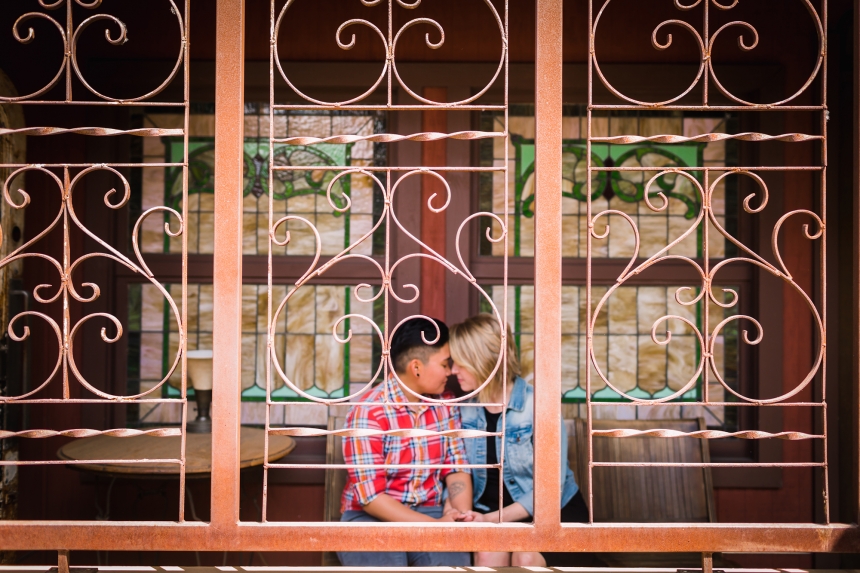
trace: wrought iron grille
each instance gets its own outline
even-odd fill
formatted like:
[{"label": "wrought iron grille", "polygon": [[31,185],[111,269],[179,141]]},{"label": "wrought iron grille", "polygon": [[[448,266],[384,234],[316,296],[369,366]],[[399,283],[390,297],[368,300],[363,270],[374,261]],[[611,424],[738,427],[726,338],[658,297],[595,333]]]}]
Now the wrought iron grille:
[{"label": "wrought iron grille", "polygon": [[[62,314],[58,317],[33,309],[14,315],[8,322],[8,336],[20,343],[31,336],[27,320],[43,321],[57,340],[57,359],[49,375],[18,396],[0,396],[0,401],[21,405],[106,404],[178,404],[183,414],[181,426],[146,429],[119,428],[105,429],[82,428],[65,430],[27,429],[13,432],[0,430],[0,438],[37,439],[57,436],[79,438],[103,435],[122,438],[135,436],[180,437],[180,452],[177,458],[161,459],[100,460],[96,462],[129,464],[160,463],[179,466],[179,495],[178,522],[185,521],[185,421],[188,409],[186,387],[185,354],[187,234],[186,227],[189,97],[189,0],[183,4],[168,0],[163,5],[175,21],[180,47],[171,71],[158,87],[138,97],[118,98],[95,90],[78,64],[79,42],[89,27],[103,25],[106,42],[116,47],[129,41],[127,24],[115,16],[101,11],[102,1],[67,0],[37,1],[43,11],[26,12],[16,19],[11,32],[19,43],[28,44],[37,40],[32,21],[47,20],[61,37],[63,49],[61,64],[55,76],[45,85],[30,94],[0,98],[0,103],[35,106],[129,106],[177,108],[184,113],[182,127],[173,129],[153,128],[116,129],[105,127],[69,127],[39,126],[0,130],[0,135],[53,136],[68,134],[91,137],[113,137],[123,135],[142,138],[169,137],[184,138],[186,153],[176,162],[0,164],[13,172],[3,181],[4,210],[45,209],[24,190],[24,176],[45,175],[60,195],[60,207],[51,224],[0,260],[0,268],[24,259],[43,259],[57,270],[56,284],[42,284],[33,289],[32,300],[44,306],[60,301]],[[84,262],[94,259],[107,259],[140,275],[162,294],[179,334],[180,344],[169,361],[168,373],[151,389],[126,396],[87,379],[76,361],[87,354],[80,352],[82,326],[95,319],[109,324],[100,330],[101,341],[112,345],[122,338],[125,328],[118,317],[104,311],[77,316],[69,309],[73,301],[85,306],[102,296],[102,287],[81,277]],[[131,236],[131,254],[111,245],[86,226],[75,212],[75,190],[91,173],[108,173],[120,186],[104,190],[104,205],[117,212],[128,205],[132,195],[128,172],[166,168],[177,169],[182,192],[174,206],[164,205],[149,208],[134,221]],[[164,234],[182,241],[182,274],[180,301],[175,300],[149,268],[139,247],[141,228],[154,213],[164,218]],[[0,465],[71,465],[75,460],[54,459],[32,461],[0,460]],[[181,379],[180,396],[169,398],[160,397],[161,389],[175,372]],[[55,230],[62,234],[62,255],[58,258],[46,253],[50,233]],[[181,82],[182,101],[156,97],[175,82]],[[98,250],[74,256],[86,238],[95,242]],[[81,21],[74,19],[76,6],[93,13]],[[57,385],[61,385],[61,398],[42,397]],[[61,92],[61,98],[48,97]]]},{"label": "wrought iron grille", "polygon": [[[178,522],[0,522],[0,549],[277,551],[374,550],[382,543],[407,550],[674,551],[857,551],[860,543],[855,525],[698,524],[561,524],[558,505],[561,429],[557,422],[561,385],[561,206],[564,32],[561,0],[537,0],[535,188],[540,206],[535,215],[535,347],[535,374],[541,385],[536,393],[535,515],[533,523],[487,524],[380,524],[370,527],[346,524],[241,522],[239,512],[242,251],[245,125],[244,85],[245,1],[217,0],[215,179],[214,357],[212,512],[209,523],[186,521],[181,497]],[[189,66],[189,0],[183,8],[168,0],[180,30],[182,47],[174,70],[158,89],[137,98],[119,100],[92,90],[76,59],[78,38],[87,27],[104,20],[109,26],[106,39],[115,45],[128,39],[126,23],[101,12],[75,24],[72,9],[97,10],[101,0],[37,0],[44,11],[24,14],[12,30],[23,44],[37,39],[22,27],[29,19],[45,19],[58,30],[64,47],[62,66],[48,85],[28,95],[0,100],[3,104],[75,106],[171,106],[184,109],[185,128],[174,130],[36,127],[0,133],[107,135],[183,137],[185,153],[181,163],[2,165],[17,171],[4,182],[4,200],[13,209],[33,208],[28,195],[11,185],[20,174],[37,173],[55,182],[62,204],[51,227],[62,230],[64,255],[58,259],[32,251],[47,230],[3,260],[3,265],[26,256],[44,259],[58,271],[57,291],[41,285],[33,294],[38,302],[63,301],[63,315],[59,320],[31,310],[26,316],[46,322],[57,338],[59,357],[55,369],[64,395],[47,403],[175,401],[187,412],[185,365]],[[182,236],[182,304],[172,303],[181,338],[174,368],[182,371],[181,398],[120,397],[93,386],[81,374],[72,351],[81,325],[95,319],[108,321],[101,338],[107,344],[120,339],[120,319],[102,312],[73,318],[68,309],[71,300],[84,305],[100,297],[100,286],[88,282],[76,288],[72,274],[86,260],[103,256],[157,283],[135,245],[133,258],[99,240],[77,219],[71,200],[77,184],[90,173],[102,171],[120,179],[122,190],[104,193],[106,207],[116,209],[128,202],[129,187],[122,169],[182,168],[182,212],[165,205],[143,213],[136,224],[157,211],[179,221],[163,229],[171,237]],[[763,104],[742,100],[723,87],[711,59],[713,45],[732,27],[741,27],[741,49],[754,49],[758,37],[751,23],[732,22],[710,32],[709,12],[733,10],[740,0],[674,0],[677,10],[701,10],[705,16],[701,30],[682,20],[667,20],[653,32],[653,46],[665,50],[673,41],[664,29],[673,24],[691,33],[699,48],[698,72],[692,85],[676,97],[660,102],[637,101],[613,88],[599,68],[595,44],[600,18],[613,2],[589,0],[589,124],[595,112],[605,110],[679,110],[754,113],[809,111],[821,114],[821,134],[701,134],[690,139],[673,136],[599,138],[588,132],[586,159],[594,144],[666,143],[733,138],[745,140],[822,141],[821,166],[643,168],[653,174],[643,193],[650,209],[658,213],[668,206],[666,194],[649,192],[657,180],[668,175],[690,179],[690,170],[704,171],[704,182],[692,181],[702,205],[690,229],[710,221],[710,191],[720,178],[744,175],[760,185],[760,192],[745,199],[744,207],[751,215],[763,208],[768,193],[758,171],[810,171],[821,175],[821,209],[787,212],[773,230],[774,239],[786,219],[800,214],[812,219],[806,238],[821,241],[821,285],[825,277],[824,159],[826,155],[826,90],[817,105],[792,105],[819,78],[826,85],[826,1],[819,12],[809,0],[803,0],[818,31],[817,65],[799,92],[781,101]],[[320,165],[340,176],[371,177],[386,199],[377,227],[405,234],[421,251],[399,258],[386,248],[382,260],[354,253],[354,242],[326,260],[320,254],[320,239],[310,221],[293,215],[275,217],[270,200],[268,218],[268,334],[267,413],[282,406],[271,397],[271,380],[279,376],[297,394],[303,393],[271,349],[274,321],[291,295],[345,260],[361,260],[378,271],[381,289],[356,284],[353,296],[387,303],[382,328],[358,315],[346,314],[332,333],[341,343],[350,340],[346,320],[362,323],[379,339],[384,355],[376,377],[392,374],[387,348],[397,326],[388,321],[389,304],[419,299],[422,294],[416,285],[397,290],[392,273],[408,259],[423,259],[476,283],[461,256],[455,262],[429,248],[397,221],[395,196],[400,182],[416,176],[441,183],[446,197],[433,196],[425,205],[430,212],[444,211],[452,192],[444,176],[460,168]],[[397,45],[406,29],[429,26],[424,45],[433,50],[444,41],[444,29],[435,21],[417,17],[395,31],[393,13],[417,8],[421,0],[360,0],[363,7],[388,6],[387,31],[359,18],[341,23],[334,41],[345,51],[357,44],[349,28],[363,25],[381,39],[385,55],[378,78],[362,95],[345,101],[324,101],[305,94],[291,82],[277,53],[279,29],[294,2],[290,0],[279,10],[273,1],[270,10],[269,122],[272,127],[277,110],[496,111],[506,114],[503,132],[380,134],[313,139],[269,137],[269,148],[282,144],[313,146],[326,143],[501,139],[508,138],[508,2],[483,1],[497,24],[503,47],[492,82],[464,100],[440,102],[412,90],[397,69]],[[271,268],[274,249],[284,246],[299,226],[314,234],[317,248],[311,267],[284,298],[276,299]],[[793,392],[763,400],[740,395],[734,405],[758,407],[813,407],[826,412],[825,402],[797,403],[790,399],[824,373],[825,306],[800,290],[805,297],[822,340],[816,364]],[[725,303],[711,291],[712,281],[723,266],[711,267],[707,258],[686,260],[702,281],[678,291],[678,304],[688,305],[706,298],[720,306],[736,304],[737,292]],[[726,323],[697,325],[678,317],[665,315],[651,330],[654,344],[669,344],[656,333],[665,322],[678,320],[695,331],[702,353],[698,371],[707,377],[719,375],[711,360],[713,340]],[[588,299],[592,299],[591,254],[595,243],[608,235],[603,218],[617,215],[636,231],[636,224],[622,213],[593,213],[588,200]],[[786,264],[771,262],[738,243],[741,259],[798,288]],[[669,246],[643,262],[632,253],[630,263],[607,298],[633,275],[671,257]],[[69,248],[72,227],[78,229],[105,250],[73,259]],[[507,216],[472,212],[459,228],[482,216],[495,221],[496,232],[486,238],[506,245]],[[184,88],[183,101],[156,101],[156,97],[181,74]],[[591,427],[591,373],[586,378],[589,437],[633,435],[622,427],[603,435]],[[594,76],[625,104],[594,103]],[[588,362],[593,366],[594,321],[602,309],[599,300],[588,314]],[[282,80],[302,101],[298,104],[277,103],[274,88]],[[494,105],[479,102],[496,82],[504,84],[504,104]],[[773,435],[747,431],[741,438],[822,439],[794,432]],[[65,435],[134,435],[136,430],[69,430]],[[624,171],[623,167],[595,166],[587,159],[588,192],[592,174]],[[267,434],[309,435],[307,429],[274,427],[266,421]],[[80,384],[99,398],[78,400],[71,397],[73,384]],[[336,199],[327,195],[331,208],[342,213],[350,208],[349,197]],[[764,334],[754,317],[745,317],[757,330],[743,341],[754,344]],[[729,103],[712,104],[708,89],[713,84]],[[634,404],[645,406],[670,400],[674,395],[650,401],[627,395]],[[701,85],[703,102],[691,106],[685,98]],[[349,398],[323,398],[304,392],[315,403],[334,404]],[[269,189],[276,174],[295,168],[269,165]],[[38,98],[64,86],[64,97],[49,101]],[[154,435],[185,435],[185,428],[154,430]],[[17,436],[27,439],[56,434],[44,429]],[[281,467],[310,467],[302,464],[266,464],[266,472]],[[10,328],[10,337],[22,340],[30,331]],[[23,403],[39,401],[23,395],[2,400]],[[710,431],[681,437],[720,438]],[[504,324],[506,301],[494,313]],[[184,452],[180,458],[160,461],[184,467]],[[53,18],[51,12],[65,8],[67,18]],[[395,98],[395,92],[407,95],[411,104]],[[589,470],[602,465],[589,456]],[[803,463],[827,469],[825,461]],[[382,100],[371,98],[379,89]]]},{"label": "wrought iron grille", "polygon": [[[499,431],[493,433],[464,429],[440,433],[421,429],[384,431],[358,427],[326,430],[303,427],[271,427],[271,409],[284,406],[272,399],[272,376],[282,379],[291,390],[309,401],[305,405],[349,403],[354,409],[380,405],[362,400],[368,389],[381,380],[393,378],[406,393],[418,398],[424,407],[468,407],[503,406],[507,399],[498,404],[483,404],[468,401],[489,384],[499,369],[507,380],[506,368],[507,296],[498,309],[492,297],[478,285],[461,252],[461,234],[469,231],[470,223],[483,217],[492,221],[485,234],[490,242],[503,244],[503,258],[507,262],[507,182],[502,213],[474,211],[460,223],[456,233],[456,262],[416,237],[397,217],[398,208],[414,208],[415,203],[399,202],[398,188],[412,177],[433,178],[444,196],[430,195],[424,212],[444,213],[452,200],[452,188],[445,175],[455,172],[499,174],[508,180],[507,144],[503,166],[478,167],[394,166],[338,167],[321,163],[310,168],[334,172],[325,193],[332,210],[342,215],[348,214],[353,204],[347,193],[333,194],[335,185],[354,176],[368,177],[383,194],[384,208],[371,229],[320,264],[324,241],[313,222],[300,215],[275,216],[273,195],[269,194],[269,348],[266,427],[267,435],[310,436],[419,438],[430,435],[472,439],[504,435],[505,414],[503,409]],[[418,93],[403,80],[397,68],[397,43],[406,30],[418,25],[431,28],[424,38],[428,49],[438,49],[445,41],[444,29],[437,21],[427,17],[411,18],[396,29],[395,11],[415,10],[422,1],[387,0],[387,32],[365,19],[348,19],[337,28],[338,47],[351,50],[357,42],[354,33],[345,41],[353,26],[366,26],[381,39],[386,56],[378,80],[360,96],[343,101],[323,101],[309,96],[296,87],[283,68],[278,50],[282,26],[294,1],[289,0],[279,11],[271,0],[272,31],[270,64],[269,149],[275,149],[277,145],[312,146],[323,144],[353,144],[361,142],[389,144],[405,141],[428,142],[450,139],[475,140],[499,138],[507,142],[508,23],[507,2],[500,13],[490,0],[483,1],[500,33],[501,53],[498,66],[489,82],[469,98],[454,102],[436,101]],[[411,315],[393,324],[389,316],[394,305],[420,302],[422,293],[398,267],[412,259],[425,259],[443,267],[447,272],[463,277],[486,303],[499,324],[502,335],[495,368],[478,388],[458,398],[444,399],[418,395],[400,380],[390,355],[392,337],[408,319],[429,319],[424,314]],[[358,303],[382,302],[382,327],[363,314],[347,314],[336,320],[331,333],[341,344],[348,344],[361,322],[378,340],[382,357],[374,375],[358,390],[345,390],[342,398],[324,398],[304,391],[287,373],[275,350],[276,340],[274,327],[289,301],[312,279],[324,278],[327,271],[341,262],[353,259],[369,263],[379,275],[378,290],[365,283],[355,285],[352,294]],[[440,110],[454,111],[492,109],[504,114],[503,131],[422,132],[406,135],[379,133],[367,135],[335,134],[329,137],[276,137],[275,114],[279,111],[359,110],[381,112]],[[316,247],[311,266],[280,301],[273,294],[272,255],[303,225],[312,231]],[[270,469],[326,468],[397,469],[397,464],[324,465],[264,462],[263,522],[267,514],[266,485]],[[382,261],[357,251],[372,240],[378,230],[385,234]],[[283,80],[303,102],[296,104],[281,104],[275,98],[275,82]],[[476,104],[501,78],[505,86],[503,104]],[[398,257],[392,248],[392,236],[398,231],[415,245],[414,252]],[[309,169],[301,165],[279,165],[269,162],[269,188],[273,188],[277,175]],[[384,104],[363,103],[379,89],[386,91]],[[497,465],[459,465],[455,468],[488,467],[501,468],[504,461],[504,440]],[[395,87],[417,102],[399,105],[395,100]],[[415,469],[432,470],[451,466],[427,463],[404,466]],[[440,331],[423,333],[430,344],[439,339]],[[367,8],[386,4],[381,0],[362,0]],[[386,393],[385,407],[404,407],[391,402]],[[278,238],[282,227],[287,230],[284,239]],[[507,266],[501,284],[507,286]],[[498,501],[502,507],[502,488],[500,484]]]},{"label": "wrought iron grille", "polygon": [[[699,8],[703,17],[701,29],[681,19],[665,20],[654,29],[651,38],[654,49],[667,50],[673,43],[672,29],[680,29],[692,35],[700,52],[695,80],[679,94],[663,101],[639,101],[617,90],[601,71],[597,48],[601,19],[613,6],[612,0],[589,2],[589,37],[587,147],[587,281],[586,285],[588,302],[587,353],[591,368],[586,368],[589,484],[595,467],[628,466],[663,467],[667,466],[712,467],[743,466],[730,463],[647,463],[595,461],[593,453],[594,437],[627,438],[641,436],[706,439],[739,438],[750,440],[823,440],[823,461],[753,463],[752,467],[821,467],[824,472],[822,499],[825,521],[829,522],[826,433],[825,368],[826,297],[806,292],[793,278],[780,247],[780,231],[787,219],[803,215],[810,221],[802,226],[806,239],[819,242],[819,293],[826,293],[826,193],[827,135],[826,47],[827,5],[823,1],[820,15],[810,0],[802,0],[816,29],[818,42],[814,68],[802,87],[790,96],[775,102],[747,102],[722,85],[711,55],[719,38],[736,30],[738,45],[744,52],[756,48],[759,38],[753,23],[732,20],[712,30],[712,11],[731,12],[740,2],[723,3],[719,0],[673,1],[679,12]],[[658,317],[651,329],[651,341],[662,347],[672,342],[671,324],[692,330],[698,343],[699,357],[695,372],[684,386],[664,396],[647,399],[621,390],[603,370],[595,352],[595,324],[616,291],[645,270],[675,259],[689,264],[701,282],[677,288],[674,298],[681,307],[694,307],[704,301],[728,310],[740,305],[739,292],[727,287],[716,287],[721,269],[737,263],[756,265],[794,290],[809,308],[818,340],[814,363],[793,389],[776,397],[764,398],[745,395],[725,382],[714,358],[714,346],[728,323],[746,321],[753,331],[743,330],[741,340],[748,345],[758,345],[766,334],[760,320],[739,312],[711,325],[706,303],[700,326],[679,313]],[[821,435],[789,430],[776,433],[753,430],[734,431],[704,430],[688,433],[671,430],[592,429],[594,399],[591,390],[595,377],[636,406],[654,406],[680,399],[703,377],[701,404],[706,407],[819,407],[824,420]],[[754,142],[780,141],[790,144],[819,141],[820,163],[815,165],[712,167],[598,165],[592,159],[593,146],[605,144],[684,144],[727,140]],[[689,136],[617,134],[596,137],[592,130],[593,114],[610,110],[643,110],[724,111],[752,113],[815,111],[819,116],[820,134],[702,133]],[[729,177],[748,177],[758,188],[743,199],[743,210],[751,216],[763,212],[769,201],[768,185],[759,173],[768,172],[811,172],[819,177],[820,192],[817,210],[795,209],[783,214],[771,229],[771,261],[730,234],[714,214],[713,193],[720,182]],[[617,209],[592,212],[594,176],[642,173],[646,180],[643,199],[653,213],[667,211],[673,198],[664,183],[667,178],[685,178],[693,185],[701,206],[689,227],[650,257],[640,258],[640,228],[632,217]],[[609,221],[632,228],[635,243],[627,266],[603,295],[595,298],[592,277],[593,250],[611,235]],[[735,245],[738,253],[712,265],[710,233],[716,232]],[[672,252],[672,248],[697,231],[703,236],[701,257],[690,258]],[[816,79],[821,80],[818,105],[793,105],[794,101],[812,87]],[[709,395],[709,378],[714,378],[736,401],[712,400]],[[819,384],[821,401],[791,401],[810,384]],[[595,85],[599,83],[623,104],[595,103]],[[701,89],[701,103],[687,103],[695,88]],[[593,488],[589,488],[589,510],[593,521]],[[718,105],[708,88],[717,87]]]}]

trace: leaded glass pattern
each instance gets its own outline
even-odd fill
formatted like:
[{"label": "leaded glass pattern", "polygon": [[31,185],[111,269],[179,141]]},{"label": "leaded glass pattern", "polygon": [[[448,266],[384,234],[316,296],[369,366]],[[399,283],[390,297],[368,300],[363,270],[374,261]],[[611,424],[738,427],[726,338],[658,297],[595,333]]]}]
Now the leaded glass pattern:
[{"label": "leaded glass pattern", "polygon": [[[671,321],[673,344],[660,347],[650,337],[654,321],[667,314],[676,314],[702,325],[702,305],[682,306],[673,298],[678,287],[670,286],[626,286],[617,290],[599,315],[595,333],[596,362],[607,377],[633,396],[651,399],[668,395],[683,387],[696,372],[701,354],[692,329],[678,320]],[[648,192],[651,198],[659,191],[670,199],[667,209],[655,213],[645,201],[645,186],[651,176],[635,167],[674,167],[723,166],[731,163],[734,150],[723,141],[706,144],[621,144],[593,143],[592,165],[634,168],[630,171],[594,172],[592,183],[592,207],[594,211],[615,210],[632,218],[640,233],[640,258],[652,256],[691,227],[701,209],[701,199],[690,180],[672,173],[656,180]],[[534,257],[534,182],[535,122],[532,109],[526,106],[511,110],[508,149],[508,183],[512,190],[507,207],[512,216],[507,248],[515,256]],[[584,260],[586,253],[586,154],[584,109],[569,106],[563,119],[563,176],[562,185],[563,257]],[[731,116],[690,116],[664,114],[593,117],[593,137],[623,135],[697,135],[702,133],[731,131]],[[565,402],[585,403],[585,325],[584,286],[566,286],[562,288],[563,398]],[[525,372],[531,375],[534,359],[534,287],[525,285],[509,287],[509,320],[516,335]],[[592,241],[593,257],[617,260],[619,274],[634,251],[635,235],[621,215],[610,215],[596,224],[609,224],[613,232]],[[714,189],[714,216],[732,234],[737,226],[731,212],[735,199],[732,178],[726,178]],[[504,173],[497,172],[481,178],[480,199],[483,208],[499,213],[504,211]],[[715,347],[716,362],[723,365],[728,384],[737,384],[737,335],[727,330]],[[704,253],[702,226],[671,249],[673,255],[696,258]],[[481,165],[501,166],[505,160],[505,140],[484,142],[481,152]],[[712,258],[724,258],[735,247],[711,227],[709,251]],[[592,398],[599,402],[624,402],[594,372]],[[503,118],[484,113],[482,129],[494,130],[503,125]],[[503,245],[482,241],[480,254],[500,257]],[[701,381],[680,399],[689,403],[701,398]],[[722,425],[725,413],[721,407],[707,416],[709,425]],[[723,386],[710,384],[712,400],[727,398]],[[724,310],[712,304],[710,321],[722,321]],[[595,304],[606,293],[606,287],[596,287],[591,297]],[[494,287],[491,296],[499,297],[499,288]],[[701,172],[691,174],[701,181]],[[661,205],[659,197],[651,203]]]},{"label": "leaded glass pattern", "polygon": [[[701,356],[695,335],[690,327],[678,320],[669,321],[673,343],[666,346],[655,345],[651,337],[651,330],[655,320],[667,315],[681,316],[698,325],[702,324],[701,308],[697,306],[684,306],[677,303],[674,296],[679,286],[624,286],[617,289],[599,315],[595,328],[594,342],[598,366],[622,391],[644,399],[653,399],[668,395],[685,386],[696,372]],[[586,329],[585,286],[562,286],[562,398],[565,403],[584,403],[586,395],[584,366],[587,362],[585,344]],[[508,286],[508,298],[517,303],[508,307],[508,318],[518,347],[524,379],[532,380],[534,375],[534,286]],[[737,328],[726,329],[714,345],[714,355],[721,374],[730,386],[737,389]],[[594,401],[619,403],[628,401],[609,389],[593,369],[592,374],[592,397]],[[708,310],[711,323],[716,325],[736,309],[726,309],[711,303]],[[706,413],[708,425],[722,425],[725,418],[725,408],[711,406]],[[720,402],[729,398],[722,385],[712,379],[709,385],[711,401]],[[684,396],[683,402],[701,401],[701,386],[697,385]],[[500,286],[483,286],[497,304],[501,300],[504,291]],[[593,305],[605,294],[607,287],[593,287]]]},{"label": "leaded glass pattern", "polygon": [[[299,215],[313,222],[323,238],[323,255],[335,254],[373,228],[374,215],[382,211],[381,190],[375,189],[369,176],[358,173],[341,178],[332,185],[331,193],[336,205],[346,205],[344,195],[350,196],[352,208],[343,213],[332,209],[326,197],[330,183],[338,172],[318,169],[319,165],[364,167],[385,163],[384,148],[367,141],[345,144],[318,144],[311,146],[276,145],[273,159],[269,147],[268,107],[249,103],[247,107],[244,158],[244,217],[243,252],[247,255],[266,255],[269,182],[268,163],[273,160],[276,165],[313,165],[318,167],[307,171],[276,171],[272,180],[274,216]],[[212,254],[214,245],[214,114],[200,113],[191,115],[189,147],[188,252],[192,254]],[[275,138],[304,136],[325,137],[335,134],[368,135],[384,130],[384,115],[357,112],[291,113],[280,112],[275,118]],[[141,184],[141,210],[160,204],[174,205],[182,196],[182,181],[176,168],[149,171]],[[158,218],[151,218],[143,229],[141,247],[144,252],[181,253],[181,240],[165,236]],[[148,162],[174,161],[183,155],[183,140],[179,138],[148,138],[144,145],[144,160]],[[290,225],[297,235],[287,246],[277,249],[274,255],[314,255],[314,242],[300,223]],[[182,117],[168,114],[144,115],[143,124],[149,127],[173,127]],[[365,242],[354,252],[368,255],[373,254],[373,242]]]},{"label": "leaded glass pattern", "polygon": [[[348,195],[352,207],[343,213],[333,210],[327,199],[330,183],[338,172],[319,169],[319,165],[366,167],[386,164],[385,147],[365,141],[346,144],[276,145],[273,159],[269,149],[269,111],[266,105],[246,105],[243,251],[246,256],[268,254],[268,196],[271,191],[275,218],[293,214],[311,221],[321,234],[322,255],[333,255],[368,232],[382,209],[382,194],[367,175],[354,173],[335,181],[330,190],[335,205],[345,206]],[[351,328],[354,336],[347,344],[339,344],[332,335],[333,320],[346,314],[361,314],[373,319],[382,311],[356,299],[350,286],[318,285],[303,288],[292,299],[276,327],[276,351],[292,380],[298,380],[302,390],[319,397],[340,397],[352,382],[365,382],[372,377],[380,356],[367,322],[346,319],[337,332]],[[163,378],[169,366],[162,357],[175,355],[179,340],[176,324],[171,322],[154,286],[130,285],[128,314],[132,321],[127,370],[129,387],[149,388]],[[189,164],[188,253],[212,255],[214,248],[214,109],[203,104],[190,115]],[[248,284],[243,287],[242,401],[265,402],[266,362],[267,287]],[[276,112],[274,137],[327,137],[334,134],[370,135],[385,130],[384,114],[360,112]],[[142,212],[155,205],[173,205],[182,198],[181,173],[172,168],[146,170],[142,179],[134,182],[134,210]],[[188,293],[188,350],[212,348],[212,284],[191,284]],[[148,253],[181,254],[181,242],[166,235],[159,217],[148,218],[141,232],[141,251]],[[146,138],[139,152],[147,163],[171,162],[183,156],[182,138]],[[306,225],[290,221],[291,241],[284,247],[275,247],[274,256],[314,255],[314,240]],[[156,409],[145,405],[139,410],[139,422],[179,422],[179,410],[163,406]],[[183,116],[166,113],[140,115],[138,121],[145,127],[181,127]],[[277,376],[273,383],[273,400],[297,401],[298,397]],[[305,171],[275,171],[270,183],[268,161],[281,165],[313,165],[317,168]],[[263,410],[247,403],[242,414],[247,423],[263,423]],[[377,241],[363,241],[353,253],[373,256]],[[164,389],[168,396],[178,396],[179,378],[175,374]],[[274,285],[272,295],[284,299],[292,285]],[[166,285],[170,293],[178,292],[178,285]]]},{"label": "leaded glass pattern", "polygon": [[[701,201],[689,180],[672,174],[659,178],[650,189],[650,196],[661,190],[670,198],[667,211],[654,213],[643,200],[648,176],[642,171],[594,173],[592,204],[595,212],[611,209],[627,214],[636,222],[641,238],[640,257],[650,257],[688,228],[699,212]],[[533,115],[513,115],[509,118],[511,134],[508,145],[508,182],[513,193],[509,195],[508,209],[511,214],[511,230],[508,236],[509,252],[515,256],[534,257],[534,137],[535,123]],[[563,256],[584,258],[586,254],[585,240],[587,227],[585,186],[586,154],[584,118],[578,115],[567,115],[563,121]],[[631,168],[639,166],[726,166],[726,141],[705,144],[593,144],[592,161],[595,166],[621,166]],[[595,117],[592,128],[595,137],[625,134],[652,135],[692,135],[726,130],[726,117]],[[592,247],[594,257],[628,258],[633,250],[634,234],[620,216],[614,215],[605,220],[614,228],[612,234]],[[503,213],[504,173],[496,172],[481,178],[481,206],[497,213]],[[505,139],[485,142],[482,149],[482,165],[501,166],[505,160]],[[700,256],[702,252],[702,233],[700,229],[672,249],[672,254],[690,257]],[[722,180],[714,191],[714,210],[718,221],[732,233],[733,221],[726,221],[726,180]],[[710,251],[712,258],[722,258],[731,246],[722,235],[714,231],[710,236]],[[483,240],[481,247],[483,255],[501,256],[503,245]],[[505,119],[487,114],[482,118],[486,130],[500,130]],[[571,114],[578,113],[578,107],[568,110]]]},{"label": "leaded glass pattern", "polygon": [[[287,366],[289,375],[309,394],[324,397],[339,397],[351,383],[364,385],[378,367],[379,356],[370,327],[365,321],[347,319],[337,328],[341,337],[346,329],[352,329],[353,337],[345,344],[338,343],[332,335],[332,329],[337,319],[346,314],[361,314],[379,323],[382,311],[372,303],[358,301],[352,293],[355,287],[332,285],[305,286],[293,297],[276,325],[276,353]],[[163,307],[163,298],[155,286],[135,283],[129,287],[129,352],[128,365],[129,385],[144,391],[158,383],[166,374],[170,366],[165,359],[175,355],[179,340],[177,326]],[[264,402],[266,378],[265,362],[267,311],[267,293],[265,285],[243,285],[242,366],[242,401]],[[188,284],[188,350],[212,348],[213,316],[213,288],[211,284]],[[140,423],[179,422],[179,409],[163,405],[141,404],[139,415]],[[298,398],[281,380],[274,380],[272,400],[292,401]],[[167,395],[178,395],[180,380],[178,373],[169,378]],[[285,297],[292,286],[275,285],[272,294]],[[164,285],[172,295],[180,285]]]}]

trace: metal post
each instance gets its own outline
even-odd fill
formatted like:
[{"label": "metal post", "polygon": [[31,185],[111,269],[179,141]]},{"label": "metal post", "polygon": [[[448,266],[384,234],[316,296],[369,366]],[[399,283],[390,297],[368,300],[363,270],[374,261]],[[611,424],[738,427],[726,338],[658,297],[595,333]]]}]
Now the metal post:
[{"label": "metal post", "polygon": [[535,438],[540,445],[536,450],[535,471],[535,523],[538,528],[557,529],[560,519],[559,497],[548,492],[560,492],[561,428],[559,421],[561,386],[561,253],[562,228],[561,223],[562,140],[563,0],[536,0],[536,139],[535,162],[536,184],[535,257],[535,366],[536,393]]},{"label": "metal post", "polygon": [[713,573],[713,553],[702,553],[702,573]]},{"label": "metal post", "polygon": [[58,550],[58,565],[57,569],[58,573],[69,573],[70,569],[69,564],[69,550]]},{"label": "metal post", "polygon": [[240,388],[241,366],[242,237],[242,209],[244,122],[244,0],[217,0],[216,38],[217,44],[216,67],[215,175],[214,311],[213,318],[218,327],[213,334],[213,446],[212,453],[211,521],[214,526],[232,526],[239,521]]}]

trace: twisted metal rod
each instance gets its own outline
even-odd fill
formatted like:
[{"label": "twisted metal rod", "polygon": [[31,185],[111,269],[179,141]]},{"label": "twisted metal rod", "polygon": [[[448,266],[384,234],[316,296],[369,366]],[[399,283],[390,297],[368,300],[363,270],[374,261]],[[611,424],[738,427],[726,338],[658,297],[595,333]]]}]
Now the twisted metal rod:
[{"label": "twisted metal rod", "polygon": [[126,428],[99,431],[92,429],[75,429],[59,431],[42,429],[18,431],[19,432],[0,430],[0,439],[19,438],[32,438],[37,439],[55,437],[84,438],[99,436],[104,436],[120,438],[124,438],[141,436],[166,437],[172,437],[181,436],[182,433],[180,428],[162,428],[147,430],[141,430]]}]

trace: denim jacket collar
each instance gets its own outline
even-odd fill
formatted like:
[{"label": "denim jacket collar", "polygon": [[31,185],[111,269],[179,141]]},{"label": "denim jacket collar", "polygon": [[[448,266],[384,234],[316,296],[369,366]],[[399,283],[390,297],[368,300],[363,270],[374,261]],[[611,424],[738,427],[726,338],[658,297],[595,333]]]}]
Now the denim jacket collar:
[{"label": "denim jacket collar", "polygon": [[515,380],[508,405],[508,409],[520,412],[524,410],[526,403],[527,382],[521,377],[517,376]]}]

